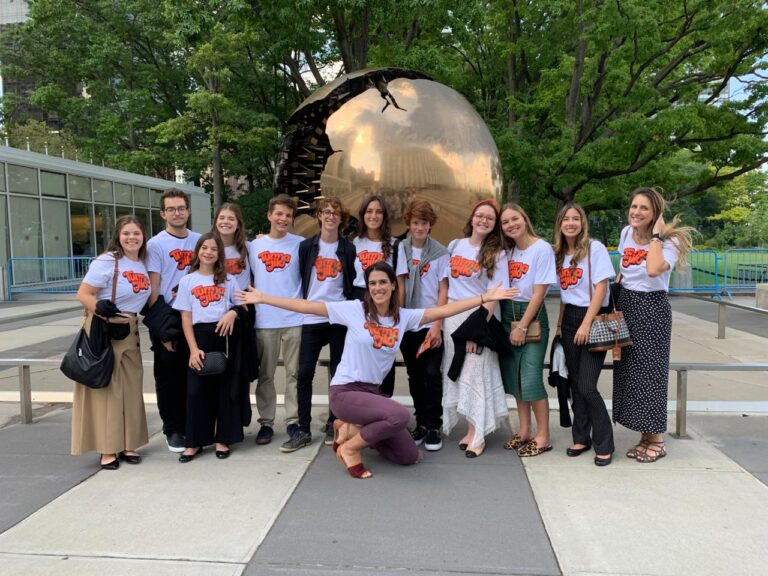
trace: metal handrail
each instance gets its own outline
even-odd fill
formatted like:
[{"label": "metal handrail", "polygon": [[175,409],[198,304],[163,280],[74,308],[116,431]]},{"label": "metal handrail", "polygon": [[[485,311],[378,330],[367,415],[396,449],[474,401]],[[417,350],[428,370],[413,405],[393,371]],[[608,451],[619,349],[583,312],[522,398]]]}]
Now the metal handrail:
[{"label": "metal handrail", "polygon": [[[768,371],[768,363],[710,363],[688,362],[670,362],[669,370],[677,373],[676,428],[675,435],[680,438],[687,437],[687,379],[689,371]],[[59,356],[44,359],[36,358],[0,358],[0,366],[19,366],[19,386],[21,419],[23,423],[28,424],[32,423],[31,366],[50,365],[58,366],[62,360]],[[150,368],[155,363],[151,360],[143,360],[142,364]],[[329,368],[329,360],[320,360],[317,364]],[[613,370],[614,366],[610,364],[604,364],[603,369]],[[404,362],[396,361],[396,366],[404,366]],[[544,368],[549,369],[549,363],[545,362]]]},{"label": "metal handrail", "polygon": [[691,298],[707,302],[718,304],[718,332],[717,339],[726,339],[726,307],[732,307],[743,310],[760,314],[768,314],[768,309],[759,308],[724,300],[716,295],[707,297],[691,294],[685,294],[685,296]]}]

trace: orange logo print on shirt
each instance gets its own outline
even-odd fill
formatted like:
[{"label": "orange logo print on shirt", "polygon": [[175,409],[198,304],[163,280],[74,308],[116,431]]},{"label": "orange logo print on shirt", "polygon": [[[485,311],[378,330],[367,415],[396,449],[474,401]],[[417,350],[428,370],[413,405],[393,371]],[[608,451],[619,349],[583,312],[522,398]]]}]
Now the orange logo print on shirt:
[{"label": "orange logo print on shirt", "polygon": [[357,256],[361,264],[363,271],[376,262],[384,259],[383,253],[365,250],[357,254]]},{"label": "orange logo print on shirt", "polygon": [[[430,268],[430,263],[427,263],[421,268],[420,273],[420,277],[424,277],[428,272]],[[417,266],[420,264],[420,260],[416,259],[412,259],[412,264],[413,266]]]},{"label": "orange logo print on shirt", "polygon": [[567,268],[562,268],[559,273],[560,285],[561,289],[566,290],[570,287],[577,285],[583,274],[583,270],[580,268],[573,269],[569,267]]},{"label": "orange logo print on shirt", "polygon": [[201,306],[206,307],[213,302],[220,302],[225,293],[225,287],[221,286],[209,285],[204,286],[202,285],[198,285],[193,288],[191,292],[198,300]]},{"label": "orange logo print on shirt", "polygon": [[508,271],[510,280],[519,280],[525,276],[529,270],[529,265],[523,262],[513,261],[508,261]]},{"label": "orange logo print on shirt", "polygon": [[272,272],[276,269],[284,269],[291,261],[291,255],[284,253],[275,253],[266,251],[259,254],[259,258],[264,264],[267,272]]},{"label": "orange logo print on shirt", "polygon": [[150,286],[149,278],[145,274],[139,273],[132,271],[126,271],[121,274],[132,286],[133,293],[138,293],[143,290],[148,290]]},{"label": "orange logo print on shirt", "polygon": [[318,281],[323,281],[328,278],[337,278],[342,270],[341,264],[338,260],[331,258],[325,258],[318,256],[315,261],[314,266],[316,270],[316,276]]},{"label": "orange logo print on shirt", "polygon": [[228,274],[238,275],[244,271],[245,267],[241,262],[240,258],[229,258],[225,260],[225,267]]},{"label": "orange logo print on shirt", "polygon": [[459,256],[455,256],[450,259],[451,277],[453,278],[457,278],[461,276],[470,277],[481,270],[478,262]]},{"label": "orange logo print on shirt", "polygon": [[647,254],[647,250],[631,248],[625,248],[622,259],[622,267],[629,268],[627,267],[640,265],[646,260]]},{"label": "orange logo print on shirt", "polygon": [[399,329],[395,327],[387,327],[371,322],[365,322],[364,327],[370,334],[373,339],[373,345],[375,349],[379,349],[383,347],[394,348],[397,342],[399,334]]},{"label": "orange logo print on shirt", "polygon": [[169,257],[173,259],[177,264],[177,270],[184,270],[189,266],[193,256],[193,250],[188,250],[174,249],[169,253]]}]

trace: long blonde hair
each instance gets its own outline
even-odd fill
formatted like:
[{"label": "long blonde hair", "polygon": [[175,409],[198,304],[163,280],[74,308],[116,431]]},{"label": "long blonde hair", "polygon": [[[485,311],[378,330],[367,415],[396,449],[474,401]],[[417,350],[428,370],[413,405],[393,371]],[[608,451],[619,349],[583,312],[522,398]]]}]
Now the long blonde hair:
[{"label": "long blonde hair", "polygon": [[[681,264],[686,262],[688,255],[692,248],[693,242],[693,235],[697,232],[695,228],[688,226],[680,226],[681,221],[679,215],[675,215],[670,223],[665,223],[664,228],[661,232],[662,237],[666,240],[672,241],[679,253],[679,261]],[[649,187],[641,187],[632,192],[630,198],[630,205],[636,196],[641,195],[649,200],[653,212],[652,219],[648,232],[650,234],[653,226],[658,218],[664,214],[667,203],[661,194],[657,189]]]},{"label": "long blonde hair", "polygon": [[565,256],[567,255],[568,247],[567,240],[561,229],[563,221],[568,210],[572,209],[577,211],[581,220],[581,230],[575,240],[574,252],[571,259],[570,268],[575,269],[577,265],[585,259],[589,253],[591,240],[589,234],[589,229],[587,217],[583,207],[578,204],[572,202],[568,202],[561,208],[556,217],[554,228],[553,248],[556,256],[556,268],[559,272],[562,268]]}]

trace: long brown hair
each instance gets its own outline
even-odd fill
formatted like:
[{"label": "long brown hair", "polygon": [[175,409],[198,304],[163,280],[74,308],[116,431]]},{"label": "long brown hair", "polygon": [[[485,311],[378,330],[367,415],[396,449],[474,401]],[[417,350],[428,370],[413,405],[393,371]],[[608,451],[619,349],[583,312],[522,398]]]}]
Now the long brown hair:
[{"label": "long brown hair", "polygon": [[372,272],[377,271],[384,272],[393,285],[393,290],[390,300],[387,312],[387,316],[391,316],[396,324],[399,322],[399,289],[396,275],[393,268],[383,260],[379,260],[368,267],[365,271],[364,275],[366,286],[363,302],[364,312],[366,320],[368,320],[379,323],[379,319],[376,307],[372,300],[368,286],[368,281]]},{"label": "long brown hair", "polygon": [[[675,215],[670,223],[666,223],[661,233],[664,239],[672,241],[679,253],[679,261],[681,264],[685,262],[693,244],[692,236],[696,233],[696,229],[689,226],[682,226],[679,215]],[[657,189],[649,187],[641,187],[632,192],[630,198],[630,206],[636,196],[641,195],[648,199],[652,209],[653,214],[651,223],[647,232],[649,236],[657,219],[664,214],[667,203],[665,199]]]},{"label": "long brown hair", "polygon": [[229,203],[223,203],[218,209],[214,215],[213,226],[211,232],[220,236],[216,226],[217,219],[222,211],[227,210],[231,212],[235,215],[237,223],[237,228],[234,234],[233,243],[240,256],[238,262],[240,269],[245,269],[248,258],[247,243],[244,221],[241,210],[237,204]]},{"label": "long brown hair", "polygon": [[572,202],[568,202],[561,208],[556,217],[554,229],[553,249],[554,249],[556,261],[556,268],[558,272],[562,269],[563,262],[568,250],[568,243],[566,238],[561,229],[563,221],[567,212],[572,209],[577,211],[581,220],[581,230],[575,239],[574,252],[570,264],[570,269],[575,269],[578,263],[583,261],[589,253],[591,240],[589,234],[589,229],[587,217],[583,207],[578,204]]},{"label": "long brown hair", "polygon": [[142,243],[138,255],[140,260],[144,261],[146,258],[147,234],[143,222],[134,215],[130,214],[119,217],[115,225],[115,229],[106,249],[106,253],[115,253],[118,260],[124,256],[124,251],[120,243],[120,232],[127,224],[134,224],[138,226],[142,234]]},{"label": "long brown hair", "polygon": [[363,199],[358,212],[358,229],[357,236],[360,238],[367,238],[367,227],[364,220],[364,216],[369,204],[375,201],[379,202],[383,212],[382,217],[382,224],[380,230],[381,242],[382,246],[381,248],[384,260],[388,259],[392,253],[391,236],[391,228],[388,210],[384,198],[380,195],[368,195]]},{"label": "long brown hair", "polygon": [[477,209],[483,206],[490,206],[494,211],[496,218],[494,226],[491,231],[482,241],[478,257],[479,262],[481,266],[485,271],[488,278],[492,277],[494,273],[498,254],[502,249],[502,237],[500,225],[500,213],[495,202],[491,199],[484,199],[475,204],[467,221],[463,230],[464,236],[467,238],[472,235],[473,227],[473,218]]},{"label": "long brown hair", "polygon": [[190,264],[189,274],[199,270],[200,266],[199,253],[204,241],[212,239],[216,242],[218,249],[218,256],[213,268],[214,284],[217,285],[224,284],[227,279],[227,273],[225,264],[224,247],[223,243],[219,235],[213,232],[209,232],[202,235],[198,240],[195,246],[193,257]]}]

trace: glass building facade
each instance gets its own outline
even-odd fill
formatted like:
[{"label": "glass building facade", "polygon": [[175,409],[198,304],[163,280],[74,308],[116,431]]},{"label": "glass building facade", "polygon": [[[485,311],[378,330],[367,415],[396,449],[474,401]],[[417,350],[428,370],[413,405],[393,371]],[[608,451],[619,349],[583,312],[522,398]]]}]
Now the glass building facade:
[{"label": "glass building facade", "polygon": [[92,257],[104,251],[113,232],[116,219],[125,214],[134,214],[142,220],[150,237],[165,228],[159,214],[159,200],[163,190],[172,187],[182,189],[191,196],[191,210],[190,227],[201,232],[209,230],[211,225],[211,198],[203,189],[187,184],[183,184],[16,149],[0,145],[0,265],[9,269],[9,260],[14,259],[13,278],[5,278],[15,284],[45,282],[73,277],[71,257]]}]

